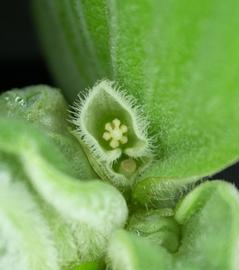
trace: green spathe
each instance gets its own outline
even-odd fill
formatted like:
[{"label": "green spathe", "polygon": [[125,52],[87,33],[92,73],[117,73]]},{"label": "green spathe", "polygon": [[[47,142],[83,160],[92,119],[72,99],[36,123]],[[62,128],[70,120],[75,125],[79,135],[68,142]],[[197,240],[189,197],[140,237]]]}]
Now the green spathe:
[{"label": "green spathe", "polygon": [[92,166],[101,179],[111,183],[124,192],[130,189],[135,182],[135,179],[148,167],[153,158],[152,149],[152,143],[147,134],[148,123],[143,115],[142,110],[137,104],[136,100],[126,94],[122,89],[118,89],[113,82],[103,80],[95,84],[86,97],[80,99],[74,104],[73,121],[76,127],[74,134],[81,144]]}]

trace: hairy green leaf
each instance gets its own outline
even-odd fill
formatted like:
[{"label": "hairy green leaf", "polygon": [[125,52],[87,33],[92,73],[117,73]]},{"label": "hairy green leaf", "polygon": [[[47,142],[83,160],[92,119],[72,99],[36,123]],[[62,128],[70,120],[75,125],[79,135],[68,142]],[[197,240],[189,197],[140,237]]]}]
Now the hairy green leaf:
[{"label": "hairy green leaf", "polygon": [[156,209],[158,210],[143,211],[139,211],[133,214],[129,219],[127,229],[130,231],[134,232],[139,236],[146,239],[151,241],[156,245],[164,247],[171,252],[176,252],[179,246],[181,239],[180,227],[173,216],[175,212],[171,209]]},{"label": "hairy green leaf", "polygon": [[15,89],[5,92],[0,95],[0,116],[5,118],[20,119],[31,123],[42,130],[50,136],[69,162],[68,161],[69,167],[67,174],[84,179],[91,179],[96,177],[96,176],[91,168],[85,155],[78,142],[70,132],[71,128],[69,121],[68,111],[68,107],[63,97],[58,89],[57,89],[42,85],[37,86],[32,86],[21,89]]},{"label": "hairy green leaf", "polygon": [[60,269],[58,262],[58,253],[57,253],[51,231],[38,204],[24,183],[20,181],[23,176],[13,168],[14,161],[6,163],[6,156],[4,156],[4,163],[1,159],[0,166],[0,269],[23,270],[56,270]]},{"label": "hairy green leaf", "polygon": [[10,119],[0,119],[0,152],[7,153],[14,155],[20,160],[21,165],[33,188],[39,195],[44,202],[49,205],[70,228],[71,234],[74,238],[76,242],[76,250],[79,255],[78,259],[81,263],[97,259],[103,255],[106,246],[107,240],[115,229],[123,226],[127,217],[127,206],[121,194],[111,186],[94,180],[85,182],[66,174],[69,169],[69,162],[53,142],[53,141],[38,129],[29,124],[22,121]]},{"label": "hairy green leaf", "polygon": [[[159,247],[160,241],[156,243],[150,239],[146,240],[141,237],[123,231],[116,234],[112,239],[108,251],[109,262],[113,270],[169,270],[173,269],[178,270],[199,270],[203,269],[218,270],[236,270],[239,266],[238,256],[239,248],[239,195],[237,190],[230,184],[220,181],[203,183],[184,198],[178,205],[176,210],[175,219],[181,228],[180,237],[180,244],[176,252],[171,253],[163,247]],[[137,225],[142,226],[142,222]],[[164,234],[168,234],[167,230]]]}]

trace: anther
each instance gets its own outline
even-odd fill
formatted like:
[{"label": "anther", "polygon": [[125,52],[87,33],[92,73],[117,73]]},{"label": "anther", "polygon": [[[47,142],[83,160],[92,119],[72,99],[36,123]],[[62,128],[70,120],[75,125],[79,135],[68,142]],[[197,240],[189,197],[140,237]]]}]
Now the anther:
[{"label": "anther", "polygon": [[109,144],[111,148],[116,148],[120,146],[120,144],[126,144],[128,141],[128,137],[124,135],[123,134],[127,133],[128,129],[126,125],[120,123],[122,122],[118,119],[114,119],[111,123],[106,123],[105,126],[105,130],[106,130],[103,134],[103,139],[107,141],[110,141]]}]

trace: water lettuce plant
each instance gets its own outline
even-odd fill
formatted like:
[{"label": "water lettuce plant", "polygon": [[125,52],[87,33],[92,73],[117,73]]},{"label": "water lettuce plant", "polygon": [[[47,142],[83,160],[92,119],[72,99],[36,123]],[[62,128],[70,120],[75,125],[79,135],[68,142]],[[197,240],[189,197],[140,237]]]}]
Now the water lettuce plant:
[{"label": "water lettuce plant", "polygon": [[[7,91],[0,98],[0,269],[41,270],[72,269],[143,270],[197,270],[201,269],[218,270],[236,270],[239,266],[239,193],[233,185],[221,180],[207,181],[208,177],[239,160],[239,91],[238,87],[239,51],[239,38],[235,33],[239,26],[239,3],[235,0],[224,1],[154,0],[96,0],[92,1],[74,0],[34,0],[33,7],[37,28],[50,69],[62,91],[42,85]],[[70,105],[66,101],[63,92]]]}]

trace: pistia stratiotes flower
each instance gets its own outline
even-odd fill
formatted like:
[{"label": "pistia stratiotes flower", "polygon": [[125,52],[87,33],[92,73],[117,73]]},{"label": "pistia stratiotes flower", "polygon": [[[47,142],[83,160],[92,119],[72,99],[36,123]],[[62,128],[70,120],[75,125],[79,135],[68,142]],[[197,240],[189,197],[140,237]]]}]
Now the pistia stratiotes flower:
[{"label": "pistia stratiotes flower", "polygon": [[117,90],[113,83],[108,81],[101,81],[95,85],[86,97],[76,102],[74,106],[74,118],[72,122],[77,126],[75,135],[81,142],[90,162],[100,177],[104,180],[111,182],[123,192],[130,188],[134,183],[135,178],[147,168],[152,160],[152,143],[148,136],[147,131],[148,123],[142,115],[142,109],[136,105],[137,103],[135,99],[129,96],[121,90]]},{"label": "pistia stratiotes flower", "polygon": [[97,0],[93,1],[73,0],[35,0],[34,5],[35,16],[43,46],[51,69],[57,81],[70,101],[79,96],[74,104],[70,123],[67,104],[59,91],[45,86],[30,87],[23,90],[12,90],[0,96],[0,269],[23,270],[93,269],[122,270],[237,270],[239,266],[239,194],[234,186],[222,181],[205,182],[201,180],[239,160],[239,90],[238,86],[239,52],[239,39],[236,33],[239,26],[239,2],[235,0],[223,1],[169,0]]}]

